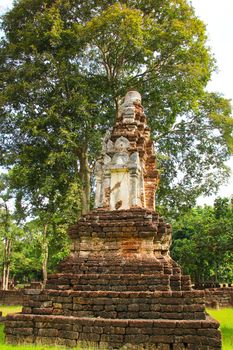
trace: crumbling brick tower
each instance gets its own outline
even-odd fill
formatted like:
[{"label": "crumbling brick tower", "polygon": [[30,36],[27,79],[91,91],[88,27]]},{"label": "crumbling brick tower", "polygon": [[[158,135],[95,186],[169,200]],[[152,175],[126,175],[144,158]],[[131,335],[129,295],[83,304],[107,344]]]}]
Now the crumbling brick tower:
[{"label": "crumbling brick tower", "polygon": [[28,289],[22,314],[8,316],[5,329],[6,340],[11,343],[41,343],[66,345],[72,347],[81,342],[90,342],[108,349],[137,349],[182,350],[189,349],[204,350],[221,349],[221,337],[218,329],[219,324],[206,314],[202,291],[192,291],[189,276],[182,275],[181,268],[170,258],[169,251],[171,240],[171,228],[155,211],[154,197],[159,178],[150,133],[143,110],[139,93],[131,91],[126,96],[117,121],[111,132],[104,138],[102,154],[96,165],[96,193],[95,210],[84,216],[68,231],[73,243],[71,255],[59,265],[59,273],[50,275],[43,291]]}]

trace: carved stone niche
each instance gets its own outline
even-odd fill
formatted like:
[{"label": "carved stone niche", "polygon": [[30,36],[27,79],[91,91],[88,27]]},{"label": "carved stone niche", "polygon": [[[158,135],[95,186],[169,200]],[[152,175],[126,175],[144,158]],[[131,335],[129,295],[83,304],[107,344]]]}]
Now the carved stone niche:
[{"label": "carved stone niche", "polygon": [[144,201],[144,184],[141,164],[138,152],[129,153],[130,143],[128,139],[121,136],[113,143],[110,139],[105,137],[104,142],[105,151],[100,159],[96,163],[95,171],[96,179],[96,187],[95,208],[109,208],[110,210],[127,209],[137,206],[142,208]]},{"label": "carved stone niche", "polygon": [[126,209],[130,208],[129,188],[130,184],[128,164],[129,162],[129,154],[128,150],[130,146],[130,143],[128,139],[124,137],[119,137],[116,141],[114,146],[115,152],[112,159],[110,166],[110,209],[113,210],[122,209]]},{"label": "carved stone niche", "polygon": [[130,143],[128,139],[122,136],[118,138],[115,143],[115,151],[118,152],[126,152],[130,147]]}]

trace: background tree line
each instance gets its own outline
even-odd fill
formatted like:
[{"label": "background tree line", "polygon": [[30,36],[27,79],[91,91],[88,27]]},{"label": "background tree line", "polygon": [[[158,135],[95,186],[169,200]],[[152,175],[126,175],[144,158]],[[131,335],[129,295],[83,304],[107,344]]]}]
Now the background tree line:
[{"label": "background tree line", "polygon": [[222,198],[218,197],[215,201],[213,206],[196,207],[182,215],[173,222],[173,242],[171,252],[174,259],[182,266],[184,273],[191,275],[193,283],[200,284],[213,282],[214,283],[233,283],[233,200],[228,198]]},{"label": "background tree line", "polygon": [[207,44],[205,25],[195,14],[188,0],[128,0],[118,1],[90,0],[86,2],[79,0],[16,0],[12,9],[1,17],[2,37],[0,47],[0,118],[1,132],[0,147],[1,151],[0,165],[8,171],[4,195],[8,192],[15,200],[15,208],[12,221],[18,228],[30,224],[39,227],[37,231],[30,229],[43,252],[43,275],[46,280],[47,258],[54,242],[59,243],[64,227],[91,208],[93,181],[92,172],[95,160],[101,150],[101,138],[117,117],[120,103],[128,89],[136,89],[141,92],[148,117],[154,143],[157,150],[158,164],[161,174],[161,181],[157,201],[169,215],[175,215],[193,206],[198,195],[207,195],[217,190],[230,173],[224,162],[231,156],[233,147],[233,121],[230,103],[219,94],[205,91],[206,86],[216,68],[214,58]]}]

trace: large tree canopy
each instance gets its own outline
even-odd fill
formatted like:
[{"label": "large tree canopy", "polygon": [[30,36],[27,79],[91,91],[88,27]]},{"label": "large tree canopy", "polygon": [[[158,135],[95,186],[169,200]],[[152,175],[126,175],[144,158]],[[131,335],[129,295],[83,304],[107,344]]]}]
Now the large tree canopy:
[{"label": "large tree canopy", "polygon": [[90,166],[98,154],[101,135],[113,122],[122,98],[128,89],[138,89],[142,94],[158,155],[162,177],[159,193],[160,202],[172,207],[193,204],[197,196],[217,189],[229,172],[224,163],[233,150],[232,134],[233,126],[229,101],[215,93],[208,93],[205,88],[215,68],[215,63],[206,42],[205,26],[195,14],[191,5],[185,0],[126,0],[122,2],[98,0],[16,0],[12,9],[2,17],[3,37],[0,50],[1,122],[3,136],[1,144],[2,152],[2,165],[12,167],[14,186],[23,189],[30,197],[39,192],[50,193],[51,200],[66,198],[76,183],[80,184],[75,191],[82,197],[83,212],[89,209],[90,181]]}]

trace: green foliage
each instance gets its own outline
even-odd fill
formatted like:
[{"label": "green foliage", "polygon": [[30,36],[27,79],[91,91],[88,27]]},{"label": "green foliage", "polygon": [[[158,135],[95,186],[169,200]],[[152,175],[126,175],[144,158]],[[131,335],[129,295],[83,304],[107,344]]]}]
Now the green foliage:
[{"label": "green foliage", "polygon": [[[52,271],[57,262],[69,251],[65,232],[68,224],[74,222],[83,210],[89,210],[90,178],[95,160],[99,154],[101,137],[114,120],[114,114],[118,114],[120,102],[127,89],[136,88],[142,93],[158,155],[158,163],[161,170],[161,184],[158,194],[158,200],[165,212],[169,211],[174,216],[192,206],[199,195],[216,191],[230,173],[224,163],[232,152],[232,135],[233,125],[229,101],[215,93],[207,93],[205,88],[215,68],[215,62],[206,42],[205,26],[186,0],[125,0],[120,3],[114,1],[92,0],[85,2],[78,0],[17,0],[13,8],[2,17],[1,26],[4,34],[0,45],[0,119],[2,136],[0,144],[1,150],[0,163],[9,169],[8,180],[9,192],[15,201],[14,221],[23,226],[26,219],[31,221],[25,225],[23,238],[15,240],[11,264],[13,274],[21,281],[23,273],[31,278],[40,276],[41,264],[45,263],[48,255],[48,270]],[[228,238],[223,233],[219,238],[217,233],[223,226],[227,233],[230,228],[229,219],[224,216],[218,226],[211,210],[206,210],[209,221],[202,220],[202,214],[196,212],[195,220],[182,239],[177,240],[174,252],[181,256],[187,269],[191,269],[199,276],[200,272],[196,266],[202,264],[204,276],[212,276],[222,260],[229,266],[230,257],[223,254]],[[196,233],[198,224],[214,243],[210,254],[220,257],[215,267],[205,258],[196,260],[198,247],[206,252],[205,236]],[[187,261],[186,249],[192,252],[192,261]]]},{"label": "green foliage", "polygon": [[[56,266],[69,252],[69,241],[67,235],[67,230],[69,223],[73,220],[76,215],[76,211],[72,209],[76,202],[75,195],[77,184],[74,187],[66,199],[73,202],[68,206],[64,200],[63,204],[65,209],[61,212],[55,201],[50,201],[43,191],[33,196],[34,201],[30,203],[30,207],[27,212],[27,206],[16,202],[16,206],[14,209],[14,195],[15,189],[12,190],[11,176],[1,173],[0,180],[0,265],[4,267],[9,266],[10,276],[14,281],[23,283],[42,279],[41,271],[43,262],[47,256],[44,255],[48,253],[48,264],[47,268],[49,272],[53,272]],[[34,219],[29,220],[29,215],[33,215]],[[10,248],[6,252],[6,243]],[[44,228],[46,224],[46,234],[44,234]],[[23,221],[27,216],[27,222]],[[16,195],[20,194],[16,191]]]},{"label": "green foliage", "polygon": [[120,102],[127,89],[136,88],[142,93],[157,150],[162,179],[158,196],[161,204],[172,209],[193,205],[197,196],[215,191],[229,174],[224,162],[232,151],[232,121],[230,103],[219,95],[205,92],[205,87],[215,69],[214,60],[206,43],[205,25],[196,16],[192,7],[186,0],[165,1],[125,0],[120,3],[114,1],[92,0],[85,2],[78,0],[21,0],[15,2],[14,8],[2,17],[3,38],[0,51],[0,88],[1,125],[4,136],[2,144],[2,165],[11,166],[14,185],[28,201],[33,202],[35,194],[50,192],[51,202],[66,202],[76,183],[77,202],[73,207],[78,213],[83,205],[81,192],[85,192],[89,197],[88,176],[92,170],[92,166],[100,150],[100,139],[106,128],[113,124],[114,114],[118,112]]},{"label": "green foliage", "polygon": [[7,174],[0,174],[0,254],[1,276],[1,283],[3,290],[8,289],[10,269],[12,264],[12,255],[14,251],[17,240],[21,239],[23,235],[23,230],[18,224],[15,216],[10,209],[10,202],[12,199],[12,194],[9,187],[9,178]]},{"label": "green foliage", "polygon": [[[40,221],[35,219],[25,224],[23,228],[24,230],[24,235],[20,240],[16,242],[11,265],[11,274],[14,278],[15,282],[26,283],[35,280],[42,280],[42,273],[41,269],[42,267],[44,246],[43,228]],[[66,256],[68,255],[70,243],[67,234],[67,224],[60,223],[55,226],[55,231],[53,231],[54,227],[52,224],[49,225],[46,240],[47,245],[48,243],[48,272],[51,273],[55,271],[59,262]]]},{"label": "green foliage", "polygon": [[175,221],[173,225],[173,237],[172,254],[175,260],[179,262],[183,268],[184,272],[191,275],[193,282],[197,283],[216,282],[231,282],[233,278],[233,218],[232,203],[226,198],[218,198],[215,202],[214,207],[207,206],[203,207],[196,207]]}]

